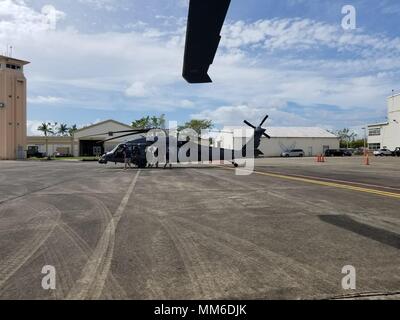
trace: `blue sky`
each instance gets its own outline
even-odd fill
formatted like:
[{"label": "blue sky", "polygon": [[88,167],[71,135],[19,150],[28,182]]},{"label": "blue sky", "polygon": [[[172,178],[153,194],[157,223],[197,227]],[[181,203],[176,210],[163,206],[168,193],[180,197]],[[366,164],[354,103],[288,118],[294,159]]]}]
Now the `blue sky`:
[{"label": "blue sky", "polygon": [[[274,126],[320,126],[330,129],[351,127],[357,130],[367,123],[386,120],[386,98],[393,90],[400,91],[400,38],[398,24],[400,13],[400,2],[393,0],[344,1],[310,0],[290,0],[284,1],[262,0],[233,0],[224,29],[220,50],[210,71],[214,84],[188,86],[181,77],[187,0],[0,0],[0,49],[12,43],[15,56],[32,62],[25,71],[29,81],[28,113],[30,133],[36,133],[36,126],[43,121],[55,121],[82,126],[110,118],[128,123],[142,116],[165,113],[168,119],[181,122],[194,118],[210,118],[220,127],[227,125],[238,125],[245,119],[256,122],[267,113],[271,115],[270,124]],[[357,11],[357,30],[342,30],[342,6],[352,4]]]}]

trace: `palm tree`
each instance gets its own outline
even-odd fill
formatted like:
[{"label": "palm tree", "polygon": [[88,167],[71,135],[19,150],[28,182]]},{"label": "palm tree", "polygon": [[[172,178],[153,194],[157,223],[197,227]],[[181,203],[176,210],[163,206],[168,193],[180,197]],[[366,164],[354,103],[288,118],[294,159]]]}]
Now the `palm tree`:
[{"label": "palm tree", "polygon": [[57,132],[62,136],[68,135],[66,134],[68,133],[70,129],[67,124],[63,124],[62,122],[58,128]]},{"label": "palm tree", "polygon": [[72,137],[73,135],[78,129],[76,124],[75,124],[71,126],[68,130],[69,135]]},{"label": "palm tree", "polygon": [[46,138],[46,156],[48,156],[48,140],[47,138],[49,134],[54,134],[53,128],[51,123],[43,123],[36,129],[39,131],[43,132]]}]

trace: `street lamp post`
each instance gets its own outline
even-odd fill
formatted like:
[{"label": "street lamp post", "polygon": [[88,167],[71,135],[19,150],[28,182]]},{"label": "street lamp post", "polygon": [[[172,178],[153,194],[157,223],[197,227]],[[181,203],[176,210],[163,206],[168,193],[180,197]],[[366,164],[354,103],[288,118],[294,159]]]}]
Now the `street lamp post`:
[{"label": "street lamp post", "polygon": [[368,154],[367,153],[367,127],[368,126],[362,128],[363,131],[364,129],[364,155]]}]

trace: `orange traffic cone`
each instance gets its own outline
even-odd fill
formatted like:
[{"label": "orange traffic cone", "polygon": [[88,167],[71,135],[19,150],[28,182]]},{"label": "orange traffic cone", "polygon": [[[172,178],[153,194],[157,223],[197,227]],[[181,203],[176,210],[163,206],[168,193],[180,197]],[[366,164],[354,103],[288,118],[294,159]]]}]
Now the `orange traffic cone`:
[{"label": "orange traffic cone", "polygon": [[366,166],[370,165],[370,163],[369,154],[367,153],[365,157],[365,165],[368,165]]}]

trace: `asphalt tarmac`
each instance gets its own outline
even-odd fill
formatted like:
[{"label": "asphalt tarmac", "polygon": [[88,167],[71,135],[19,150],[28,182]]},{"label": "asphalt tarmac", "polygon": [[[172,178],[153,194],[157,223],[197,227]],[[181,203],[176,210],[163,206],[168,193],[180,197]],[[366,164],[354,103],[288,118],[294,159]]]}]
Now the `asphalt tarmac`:
[{"label": "asphalt tarmac", "polygon": [[[248,176],[237,176],[232,167],[186,166],[170,169],[133,169],[125,171],[119,166],[77,162],[0,162],[0,299],[310,299],[359,298],[400,299],[400,158],[373,158],[370,166],[364,166],[362,158],[329,158],[327,163],[315,163],[314,158],[299,159],[261,159],[256,161],[256,172]],[[342,286],[342,268],[349,265],[356,269],[356,290],[344,290]],[[54,266],[56,273],[56,290],[45,290],[42,286],[43,266]]]}]

